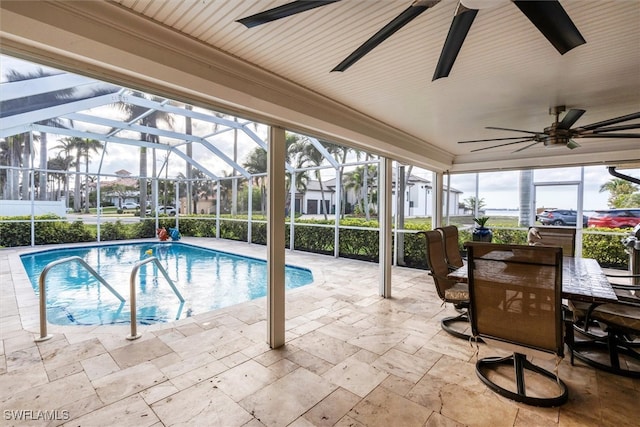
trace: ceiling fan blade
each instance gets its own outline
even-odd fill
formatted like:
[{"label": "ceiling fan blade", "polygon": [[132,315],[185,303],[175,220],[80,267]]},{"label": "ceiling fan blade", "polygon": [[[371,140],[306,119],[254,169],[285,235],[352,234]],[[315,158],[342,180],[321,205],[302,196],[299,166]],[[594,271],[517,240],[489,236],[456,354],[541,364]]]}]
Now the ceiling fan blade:
[{"label": "ceiling fan blade", "polygon": [[597,133],[603,133],[623,130],[627,130],[640,129],[640,123],[636,124],[632,124],[616,126],[612,126],[608,127],[598,128],[592,131],[585,131],[587,134],[592,133],[596,134]]},{"label": "ceiling fan blade", "polygon": [[563,119],[558,125],[558,129],[570,129],[573,124],[586,112],[586,110],[578,109],[570,109],[566,114]]},{"label": "ceiling fan blade", "polygon": [[322,6],[339,1],[341,0],[306,0],[304,1],[295,1],[240,19],[236,21],[250,28],[266,23],[270,22],[296,14]]},{"label": "ceiling fan blade", "polygon": [[500,130],[509,131],[527,133],[534,134],[538,134],[541,132],[536,132],[532,131],[515,129],[506,128],[496,127],[485,127],[485,129]]},{"label": "ceiling fan blade", "polygon": [[469,143],[484,142],[496,141],[509,140],[514,140],[518,139],[519,140],[523,140],[521,139],[528,140],[532,138],[530,137],[521,136],[517,137],[496,138],[485,139],[473,140],[458,141],[459,144]]},{"label": "ceiling fan blade", "polygon": [[541,142],[542,141],[537,141],[524,147],[518,149],[512,152],[512,153],[516,153],[527,149]]},{"label": "ceiling fan blade", "polygon": [[356,62],[396,32],[402,28],[422,13],[440,1],[416,1],[376,33],[353,52],[339,64],[330,71],[345,71]]},{"label": "ceiling fan blade", "polygon": [[547,1],[515,0],[514,3],[521,11],[561,54],[563,54],[580,45],[587,43],[571,19],[558,1]]},{"label": "ceiling fan blade", "polygon": [[579,138],[640,138],[640,133],[617,133],[618,134],[614,133],[610,134],[582,134],[574,135],[574,137]]},{"label": "ceiling fan blade", "polygon": [[476,9],[470,9],[459,3],[438,61],[433,77],[432,81],[448,76],[451,70],[464,41],[478,12]]},{"label": "ceiling fan blade", "polygon": [[628,115],[622,116],[583,126],[578,127],[576,130],[581,132],[587,130],[594,130],[597,128],[608,126],[626,121],[632,120],[640,118],[640,112],[635,112],[637,113],[632,113]]},{"label": "ceiling fan blade", "polygon": [[490,149],[495,148],[511,145],[530,141],[534,140],[533,136],[532,138],[527,138],[520,141],[511,142],[502,144],[495,145],[493,146],[476,149],[469,151],[472,152],[476,152]]}]

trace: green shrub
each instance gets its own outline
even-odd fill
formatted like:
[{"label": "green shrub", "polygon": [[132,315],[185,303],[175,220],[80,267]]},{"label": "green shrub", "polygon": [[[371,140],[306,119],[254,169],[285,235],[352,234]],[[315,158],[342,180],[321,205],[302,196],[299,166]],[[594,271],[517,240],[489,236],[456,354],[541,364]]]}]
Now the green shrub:
[{"label": "green shrub", "polygon": [[[349,218],[341,220],[341,226],[369,228],[365,229],[341,228],[339,236],[339,255],[343,257],[377,262],[379,254],[378,224],[376,220],[367,221],[363,218]],[[84,224],[80,221],[70,223],[54,215],[44,215],[35,217],[35,244],[40,245],[96,241],[96,226]],[[596,259],[602,266],[627,269],[629,258],[620,241],[629,230],[591,229],[602,234],[583,234],[583,256]],[[332,220],[296,220],[294,245],[296,250],[333,255],[335,231]],[[154,218],[148,218],[135,223],[107,222],[101,223],[101,241],[157,237]],[[27,246],[31,244],[31,229],[30,216],[0,218],[0,247]],[[420,233],[406,232],[404,236],[404,265],[415,268],[426,268],[425,240]],[[179,229],[182,236],[207,237],[216,237],[216,222],[212,216],[180,218]],[[246,222],[225,220],[220,218],[220,238],[247,242],[248,226]],[[526,244],[526,229],[494,228],[493,243]],[[252,243],[265,245],[267,238],[267,224],[263,222],[252,222],[251,236]],[[472,241],[471,228],[459,228],[459,249],[464,252],[463,242]],[[417,231],[430,229],[429,221],[417,222],[408,221],[404,230]],[[168,229],[175,226],[175,218],[164,216],[159,219],[159,226]],[[285,231],[285,245],[289,247],[289,229],[288,222]],[[319,227],[320,223],[332,227]]]}]

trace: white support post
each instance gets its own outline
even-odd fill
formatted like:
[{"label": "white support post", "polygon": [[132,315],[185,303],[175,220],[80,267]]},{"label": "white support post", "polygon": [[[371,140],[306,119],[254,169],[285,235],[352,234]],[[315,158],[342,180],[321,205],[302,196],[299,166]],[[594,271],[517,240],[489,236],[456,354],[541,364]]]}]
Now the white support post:
[{"label": "white support post", "polygon": [[442,226],[443,197],[443,173],[439,172],[433,172],[433,201],[432,210],[433,208],[432,217],[432,229]]},{"label": "white support post", "polygon": [[339,169],[336,167],[336,176],[335,199],[335,216],[334,239],[334,257],[339,259],[339,246],[340,240],[339,235],[339,231],[341,212],[341,203],[342,195],[341,193],[342,183],[340,179]]},{"label": "white support post", "polygon": [[247,237],[248,243],[252,243],[252,203],[253,185],[252,180],[250,177],[248,180],[248,205],[247,210],[248,214],[247,227]]},{"label": "white support post", "polygon": [[219,179],[216,183],[216,238],[219,239],[220,237],[220,212],[221,192],[221,188],[220,181]]},{"label": "white support post", "polygon": [[291,172],[290,199],[290,212],[289,210],[290,218],[289,230],[290,232],[289,243],[290,251],[294,250],[294,240],[295,236],[294,232],[295,210],[295,199],[296,189],[295,185],[296,179],[296,171]]},{"label": "white support post", "polygon": [[97,184],[96,188],[97,196],[96,194],[97,203],[96,201],[97,209],[97,241],[100,242],[101,240],[101,212],[102,208],[101,203],[101,182],[100,178],[101,176],[99,173],[97,176]]},{"label": "white support post", "polygon": [[392,160],[387,158],[383,158],[380,165],[379,182],[379,258],[380,274],[379,291],[381,296],[385,298],[391,298],[391,292],[392,244],[392,212],[391,208],[392,198]]},{"label": "white support post", "polygon": [[175,181],[175,202],[173,203],[175,210],[176,208],[175,221],[175,228],[179,230],[179,223],[180,211],[179,213],[180,208],[179,203],[180,199],[179,190],[179,181]]},{"label": "white support post", "polygon": [[285,184],[285,168],[286,152],[285,129],[271,126],[268,149],[268,214],[267,237],[267,315],[268,343],[271,348],[277,348],[285,344],[285,290],[284,281],[285,259],[285,215],[284,208],[286,199]]},{"label": "white support post", "polygon": [[582,257],[583,228],[583,224],[582,217],[583,219],[584,196],[584,167],[581,167],[580,180],[578,184],[577,205],[576,237],[574,252],[575,257]]}]

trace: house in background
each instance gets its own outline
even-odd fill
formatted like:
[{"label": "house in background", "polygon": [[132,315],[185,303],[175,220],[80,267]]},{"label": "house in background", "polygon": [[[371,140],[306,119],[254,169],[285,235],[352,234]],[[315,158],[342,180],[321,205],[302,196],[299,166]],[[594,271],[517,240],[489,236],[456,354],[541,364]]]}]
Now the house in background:
[{"label": "house in background", "polygon": [[[427,217],[432,215],[433,203],[432,186],[431,181],[411,174],[406,190],[405,203],[405,217]],[[319,181],[310,179],[307,184],[306,191],[303,195],[302,203],[303,209],[302,214],[318,215],[323,213],[321,206],[323,199]],[[336,190],[336,179],[331,179],[322,182],[325,207],[328,214],[334,213]],[[446,194],[448,189],[445,185],[444,190],[445,194],[443,198],[444,214],[455,215],[459,214],[458,206],[460,201],[460,196],[464,192],[451,188],[448,206]],[[351,213],[354,207],[362,201],[361,189],[347,188],[346,193],[347,213]],[[377,201],[374,193],[377,193],[377,185],[373,185],[369,191],[370,202],[369,208],[377,212]],[[396,198],[396,182],[395,175],[392,184],[392,193]],[[396,204],[392,203],[392,214],[395,215]]]},{"label": "house in background", "polygon": [[120,170],[113,173],[118,176],[112,180],[101,181],[100,183],[103,205],[111,204],[117,207],[121,207],[124,203],[129,202],[138,203],[139,195],[139,181],[135,178],[131,178],[131,173],[123,169]]}]

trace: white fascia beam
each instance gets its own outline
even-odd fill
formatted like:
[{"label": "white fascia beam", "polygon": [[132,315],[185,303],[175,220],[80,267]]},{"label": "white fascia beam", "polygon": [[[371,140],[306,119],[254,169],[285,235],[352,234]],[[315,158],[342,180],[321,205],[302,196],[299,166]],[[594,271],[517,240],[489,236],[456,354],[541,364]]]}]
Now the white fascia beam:
[{"label": "white fascia beam", "polygon": [[66,73],[62,73],[54,75],[34,78],[25,80],[6,82],[0,84],[0,91],[2,94],[3,101],[11,100],[69,89],[75,89],[79,86],[94,84],[103,84],[103,82],[78,75]]},{"label": "white fascia beam", "polygon": [[119,98],[118,94],[108,94],[92,98],[67,103],[56,106],[1,118],[0,119],[0,129],[30,124],[55,118],[72,113],[111,104],[118,102]]}]

